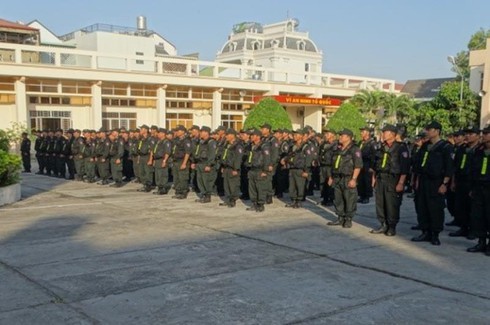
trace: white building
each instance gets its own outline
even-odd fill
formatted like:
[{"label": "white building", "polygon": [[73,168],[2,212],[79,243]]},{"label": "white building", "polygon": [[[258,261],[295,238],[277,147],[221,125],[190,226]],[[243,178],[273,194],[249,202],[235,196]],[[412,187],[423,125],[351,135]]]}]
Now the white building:
[{"label": "white building", "polygon": [[486,40],[486,49],[471,51],[470,54],[469,64],[471,69],[469,82],[470,86],[470,89],[479,94],[481,101],[481,118],[480,125],[482,128],[490,124],[490,38]]},{"label": "white building", "polygon": [[[349,98],[361,89],[377,89],[394,92],[396,83],[392,80],[321,73],[321,53],[304,33],[295,32],[294,20],[280,23],[264,26],[262,33],[246,30],[244,35],[235,30],[236,38],[246,36],[247,44],[251,33],[255,33],[263,48],[259,50],[237,50],[233,53],[222,52],[218,58],[219,62],[209,62],[175,56],[178,52],[173,45],[157,34],[142,28],[115,28],[106,31],[107,25],[99,25],[84,29],[59,37],[65,45],[77,46],[72,48],[44,44],[42,38],[39,44],[0,43],[0,108],[1,114],[0,128],[10,127],[11,122],[25,123],[29,128],[94,128],[135,127],[142,124],[154,124],[171,128],[178,124],[191,125],[208,125],[215,129],[220,124],[240,129],[249,110],[261,97],[272,96],[281,102],[291,119],[295,128],[309,124],[319,131],[330,114],[336,111],[342,100]],[[24,38],[22,28],[16,25],[14,39],[26,39],[43,28],[26,28]],[[268,35],[282,35],[285,42],[269,47],[270,39]],[[297,48],[288,48],[297,41],[305,43]],[[246,57],[248,61],[236,61],[240,56]],[[296,36],[294,43],[287,40]],[[305,69],[307,63],[312,65]],[[5,23],[8,32],[9,24]]]}]

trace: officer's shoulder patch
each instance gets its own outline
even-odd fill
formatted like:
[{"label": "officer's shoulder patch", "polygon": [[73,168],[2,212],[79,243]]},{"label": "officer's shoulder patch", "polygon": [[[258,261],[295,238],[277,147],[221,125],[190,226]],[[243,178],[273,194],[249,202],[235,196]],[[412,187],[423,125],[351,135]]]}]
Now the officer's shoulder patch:
[{"label": "officer's shoulder patch", "polygon": [[355,152],[355,156],[359,158],[362,156],[361,151],[360,150],[356,150]]},{"label": "officer's shoulder patch", "polygon": [[109,146],[111,144],[108,142],[106,142],[106,146]]},{"label": "officer's shoulder patch", "polygon": [[277,142],[275,142],[274,145],[275,147],[279,147],[279,143]]},{"label": "officer's shoulder patch", "polygon": [[406,151],[405,150],[402,154],[402,155],[404,158],[408,158],[408,152]]},{"label": "officer's shoulder patch", "polygon": [[191,143],[190,142],[186,142],[186,146],[189,147],[191,146]]},{"label": "officer's shoulder patch", "polygon": [[238,147],[238,152],[240,153],[244,152],[243,151],[242,147]]},{"label": "officer's shoulder patch", "polygon": [[267,150],[264,150],[264,154],[269,155],[269,150],[265,149]]}]

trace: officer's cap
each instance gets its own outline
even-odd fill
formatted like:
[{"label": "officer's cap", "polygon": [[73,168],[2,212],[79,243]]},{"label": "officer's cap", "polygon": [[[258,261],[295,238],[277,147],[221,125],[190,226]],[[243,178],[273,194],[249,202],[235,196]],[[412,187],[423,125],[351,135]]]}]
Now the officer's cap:
[{"label": "officer's cap", "polygon": [[285,128],[281,131],[284,131],[282,132],[288,134],[292,132],[288,129]]},{"label": "officer's cap", "polygon": [[273,129],[272,128],[270,124],[269,123],[265,123],[259,128],[265,128],[269,130]]},{"label": "officer's cap", "polygon": [[394,133],[398,133],[398,131],[397,127],[391,124],[387,124],[382,128],[382,132],[384,132],[389,131]]},{"label": "officer's cap", "polygon": [[226,131],[226,128],[222,125],[221,125],[217,127],[216,131]]},{"label": "officer's cap", "polygon": [[305,130],[306,129],[299,128],[295,130],[294,129],[293,133],[303,135],[306,133]]},{"label": "officer's cap", "polygon": [[339,132],[339,135],[347,135],[351,137],[353,137],[353,132],[349,129],[344,128],[344,129]]},{"label": "officer's cap", "polygon": [[168,132],[166,128],[159,128],[158,131],[158,133],[165,133],[166,134]]},{"label": "officer's cap", "polygon": [[83,133],[88,133],[91,131],[88,129],[83,129]]},{"label": "officer's cap", "polygon": [[322,133],[329,133],[336,134],[336,131],[328,128],[324,128],[323,130],[322,128]]},{"label": "officer's cap", "polygon": [[200,130],[199,126],[195,125],[192,125],[190,129],[188,130],[195,130],[199,131]]},{"label": "officer's cap", "polygon": [[371,129],[369,127],[365,126],[358,129],[361,131],[369,131],[370,133]]},{"label": "officer's cap", "polygon": [[433,129],[442,130],[442,126],[439,122],[435,121],[432,121],[432,122],[428,124],[425,128],[426,130]]},{"label": "officer's cap", "polygon": [[71,133],[72,135],[75,131],[75,130],[71,128],[67,130],[66,133]]},{"label": "officer's cap", "polygon": [[464,136],[465,134],[465,130],[459,130],[455,132],[454,131],[452,135],[456,137],[460,136]]},{"label": "officer's cap", "polygon": [[490,125],[486,126],[483,130],[482,128],[482,133],[485,134],[486,134],[490,133]]},{"label": "officer's cap", "polygon": [[26,135],[27,137],[28,133],[26,132],[22,132],[22,136]]},{"label": "officer's cap", "polygon": [[211,133],[211,128],[207,126],[202,126],[200,129],[201,133],[203,131],[209,133]]},{"label": "officer's cap", "polygon": [[144,129],[148,130],[151,128],[147,127],[149,126],[145,124],[141,126],[140,125],[140,129]]},{"label": "officer's cap", "polygon": [[188,130],[182,125],[178,125],[175,127],[175,131],[182,131],[186,132]]},{"label": "officer's cap", "polygon": [[138,132],[139,134],[140,130],[141,129],[137,128],[133,130],[135,131],[133,132]]},{"label": "officer's cap", "polygon": [[261,136],[262,134],[260,130],[256,129],[252,129],[247,132],[251,135],[256,135]]},{"label": "officer's cap", "polygon": [[152,130],[158,130],[159,129],[158,126],[154,125],[153,125],[149,128]]},{"label": "officer's cap", "polygon": [[72,132],[75,133],[81,133],[81,130],[80,129],[76,129]]},{"label": "officer's cap", "polygon": [[465,134],[470,133],[480,134],[481,130],[480,131],[479,127],[473,126],[471,126],[469,127],[464,130]]},{"label": "officer's cap", "polygon": [[106,129],[102,127],[103,128],[100,128],[98,132],[101,133],[105,133],[106,131]]},{"label": "officer's cap", "polygon": [[64,133],[62,132],[64,131],[60,128],[55,130],[57,131],[56,132]]},{"label": "officer's cap", "polygon": [[275,128],[274,133],[283,133],[283,129],[279,128],[277,129],[276,130]]},{"label": "officer's cap", "polygon": [[239,132],[241,134],[247,133],[247,130],[244,129],[240,129]]},{"label": "officer's cap", "polygon": [[407,128],[406,125],[399,123],[397,125],[396,123],[397,132],[399,135],[404,136],[405,136],[407,132]]},{"label": "officer's cap", "polygon": [[232,129],[233,128],[229,128],[226,130],[226,134],[230,134],[237,135],[237,134],[236,130]]}]

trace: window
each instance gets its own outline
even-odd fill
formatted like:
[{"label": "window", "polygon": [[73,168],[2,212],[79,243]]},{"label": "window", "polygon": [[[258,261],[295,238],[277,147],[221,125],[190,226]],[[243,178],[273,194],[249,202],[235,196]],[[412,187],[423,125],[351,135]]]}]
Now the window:
[{"label": "window", "polygon": [[137,113],[133,113],[111,112],[102,112],[102,123],[104,128],[109,129],[124,127],[133,129],[137,127]]},{"label": "window", "polygon": [[238,130],[242,129],[243,125],[243,116],[241,115],[224,114],[222,115],[221,116],[221,124],[226,128],[232,128],[236,130]]},{"label": "window", "polygon": [[192,108],[192,102],[188,101],[167,101],[166,103],[166,107],[169,108]]},{"label": "window", "polygon": [[239,111],[243,109],[243,105],[242,104],[232,103],[223,103],[222,106],[222,110],[234,110]]},{"label": "window", "polygon": [[305,72],[309,72],[310,70],[310,64],[309,63],[305,63]]},{"label": "window", "polygon": [[167,113],[166,125],[167,129],[171,129],[176,127],[176,126],[180,124],[185,126],[186,128],[190,128],[193,124],[193,114],[181,113]]},{"label": "window", "polygon": [[140,64],[140,65],[144,64],[144,60],[136,60],[136,64]]},{"label": "window", "polygon": [[15,95],[11,94],[0,94],[0,104],[14,104],[15,102]]},{"label": "window", "polygon": [[305,50],[305,42],[303,41],[298,41],[297,44],[298,50],[303,51]]},{"label": "window", "polygon": [[142,52],[136,52],[135,54],[138,56],[144,56],[144,53]]}]

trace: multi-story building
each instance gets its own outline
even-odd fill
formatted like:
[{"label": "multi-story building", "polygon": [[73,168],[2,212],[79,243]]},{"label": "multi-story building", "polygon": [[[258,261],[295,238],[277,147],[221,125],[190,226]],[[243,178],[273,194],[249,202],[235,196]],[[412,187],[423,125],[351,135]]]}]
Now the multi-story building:
[{"label": "multi-story building", "polygon": [[[342,101],[354,95],[359,89],[376,89],[395,92],[395,82],[391,80],[322,73],[322,54],[307,34],[296,31],[298,21],[290,20],[271,25],[247,24],[235,27],[232,34],[219,53],[216,62],[201,61],[194,57],[178,56],[174,46],[158,34],[148,30],[139,16],[137,29],[96,24],[58,38],[38,21],[27,26],[0,20],[0,31],[7,35],[0,40],[0,108],[1,114],[0,128],[9,127],[11,122],[26,123],[29,128],[94,128],[135,127],[144,123],[172,127],[178,124],[191,125],[208,125],[214,128],[222,124],[228,127],[241,128],[250,109],[262,97],[273,96],[282,104],[289,115],[295,128],[308,124],[319,130],[328,118],[338,107]],[[18,35],[22,26],[35,42],[26,42],[27,36]]]},{"label": "multi-story building", "polygon": [[486,42],[486,48],[481,50],[471,51],[469,63],[471,71],[470,76],[470,87],[474,92],[478,93],[481,99],[481,121],[480,123],[482,128],[490,124],[490,37]]}]

